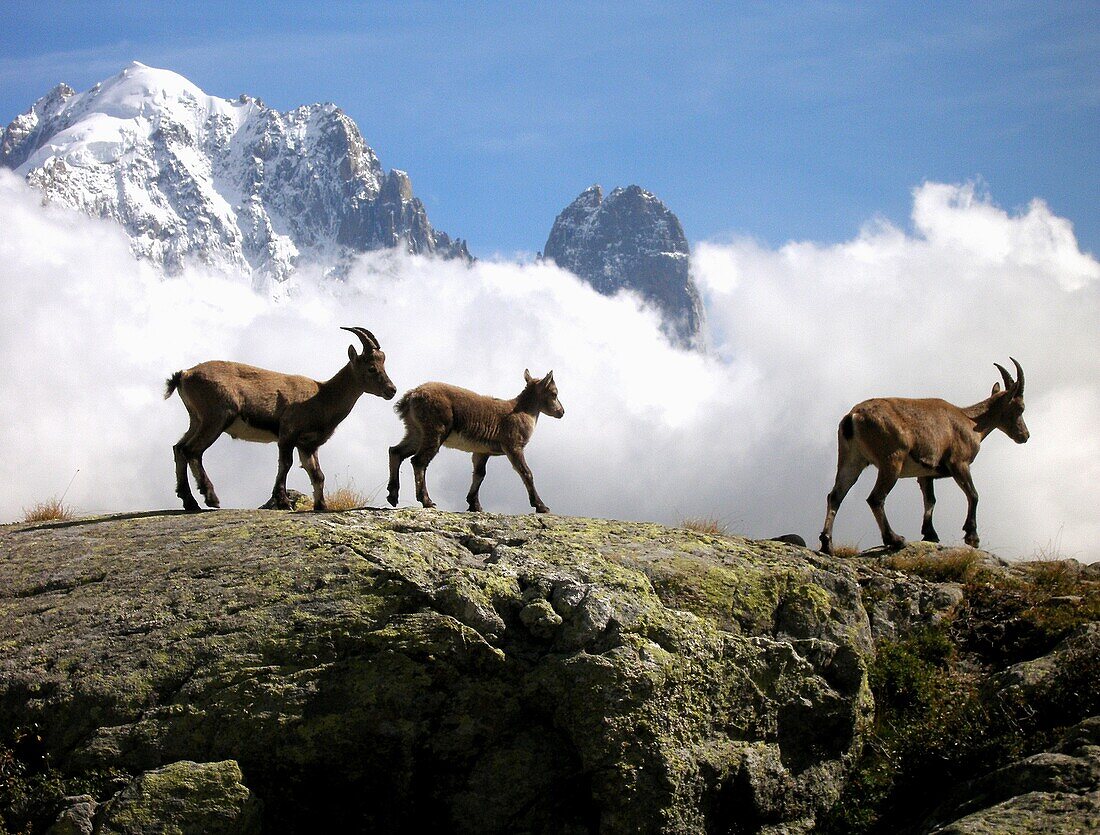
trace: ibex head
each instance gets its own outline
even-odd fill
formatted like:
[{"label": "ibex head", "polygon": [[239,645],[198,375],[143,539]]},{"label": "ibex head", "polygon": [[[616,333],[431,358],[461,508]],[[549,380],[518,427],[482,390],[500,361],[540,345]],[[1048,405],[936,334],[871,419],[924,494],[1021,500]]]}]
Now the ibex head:
[{"label": "ibex head", "polygon": [[1002,431],[1018,444],[1026,443],[1029,438],[1029,431],[1022,417],[1025,407],[1023,396],[1024,388],[1024,373],[1021,366],[1014,358],[1010,358],[1016,368],[1017,376],[1015,382],[1005,367],[995,363],[1003,378],[1004,386],[1003,391],[1000,383],[994,384],[991,395],[993,399],[990,410],[990,416],[995,427]]},{"label": "ibex head", "polygon": [[364,346],[361,354],[356,352],[354,346],[349,346],[348,353],[350,364],[365,393],[377,395],[389,401],[396,395],[396,387],[385,372],[385,357],[375,336],[367,329],[356,327],[341,327],[358,336]]},{"label": "ibex head", "polygon": [[558,398],[558,389],[553,379],[553,370],[541,379],[533,377],[526,368],[524,374],[526,385],[525,392],[532,392],[536,400],[539,412],[555,418],[561,418],[564,414],[564,410]]}]

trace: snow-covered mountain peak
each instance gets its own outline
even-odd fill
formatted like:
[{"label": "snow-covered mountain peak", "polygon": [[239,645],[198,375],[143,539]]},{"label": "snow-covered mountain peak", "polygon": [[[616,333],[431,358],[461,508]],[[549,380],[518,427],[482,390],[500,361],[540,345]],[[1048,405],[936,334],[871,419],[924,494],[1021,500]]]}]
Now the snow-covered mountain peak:
[{"label": "snow-covered mountain peak", "polygon": [[211,96],[177,73],[135,62],[81,94],[60,84],[9,125],[0,143],[0,165],[13,169],[53,201],[120,222],[130,235],[134,251],[173,271],[192,258],[223,271],[249,275],[262,283],[285,278],[299,262],[308,261],[338,269],[355,252],[389,247],[468,258],[465,245],[432,228],[405,172],[386,172],[352,120],[333,104],[306,105],[282,114],[247,94],[232,100]]}]

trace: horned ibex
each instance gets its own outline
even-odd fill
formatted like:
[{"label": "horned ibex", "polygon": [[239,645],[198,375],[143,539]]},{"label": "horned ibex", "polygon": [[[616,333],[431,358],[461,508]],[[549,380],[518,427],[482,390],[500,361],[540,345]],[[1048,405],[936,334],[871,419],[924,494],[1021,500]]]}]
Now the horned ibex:
[{"label": "horned ibex", "polygon": [[977,495],[969,468],[979,451],[981,442],[995,429],[1000,429],[1018,444],[1028,441],[1029,433],[1023,419],[1024,373],[1018,361],[1012,359],[1018,375],[1014,382],[1005,367],[995,363],[1003,378],[1005,390],[996,382],[989,398],[963,409],[940,399],[883,398],[867,400],[857,405],[841,420],[838,431],[838,465],[834,486],[827,499],[827,512],[821,538],[822,552],[832,553],[832,526],[837,509],[863,470],[871,463],[879,469],[876,483],[867,500],[887,547],[900,548],[906,541],[892,530],[884,512],[884,501],[899,478],[917,477],[924,501],[922,535],[925,541],[940,541],[931,521],[935,502],[933,483],[936,478],[952,477],[968,497],[968,511],[963,527],[966,545],[979,547],[976,520]]},{"label": "horned ibex", "polygon": [[487,459],[492,456],[505,455],[524,482],[533,508],[539,513],[550,512],[536,492],[531,471],[522,452],[532,436],[540,413],[559,419],[564,415],[552,371],[539,380],[524,370],[525,388],[518,396],[510,400],[496,399],[445,383],[428,382],[409,391],[396,403],[395,410],[405,424],[406,433],[401,442],[389,449],[390,473],[388,500],[395,507],[398,501],[400,464],[412,455],[417,500],[426,508],[434,507],[425,483],[425,470],[442,445],[473,453],[473,480],[467,499],[470,511],[482,511],[478,492],[485,476]]},{"label": "horned ibex", "polygon": [[285,374],[234,362],[208,361],[174,374],[166,381],[165,399],[178,390],[191,419],[188,430],[173,448],[176,468],[177,492],[187,512],[200,509],[188,485],[187,466],[191,469],[208,507],[217,508],[220,503],[202,463],[202,455],[224,431],[235,439],[279,444],[279,467],[269,506],[282,509],[291,508],[285,485],[295,447],[302,466],[309,474],[314,492],[314,511],[324,511],[324,479],[316,453],[350,412],[361,395],[368,392],[391,400],[397,390],[384,369],[385,356],[371,331],[357,328],[341,328],[356,334],[364,346],[361,355],[350,345],[348,349],[349,362],[334,376],[323,383],[303,376]]}]

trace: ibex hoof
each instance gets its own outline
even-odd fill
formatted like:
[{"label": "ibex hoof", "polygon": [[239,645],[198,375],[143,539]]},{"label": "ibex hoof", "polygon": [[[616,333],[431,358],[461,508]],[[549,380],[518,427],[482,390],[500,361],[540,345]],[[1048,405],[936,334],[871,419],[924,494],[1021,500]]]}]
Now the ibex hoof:
[{"label": "ibex hoof", "polygon": [[311,511],[318,513],[327,512],[328,508],[323,502],[321,503],[315,503]]},{"label": "ibex hoof", "polygon": [[204,499],[208,508],[215,509],[220,509],[220,500],[216,497]]},{"label": "ibex hoof", "polygon": [[964,539],[965,544],[973,548],[978,548],[980,543],[979,537],[976,534],[971,536],[966,536]]},{"label": "ibex hoof", "polygon": [[890,537],[884,537],[884,546],[893,550],[898,550],[904,547],[906,544],[905,538],[899,535],[894,535]]},{"label": "ibex hoof", "polygon": [[398,496],[397,492],[390,492],[387,497],[387,501],[391,506],[396,507],[398,503]]},{"label": "ibex hoof", "polygon": [[932,533],[925,534],[922,541],[936,543],[940,542],[939,536],[934,532],[930,532]]},{"label": "ibex hoof", "polygon": [[422,502],[422,506],[427,509],[432,509],[436,507],[436,504],[432,501],[428,500]]},{"label": "ibex hoof", "polygon": [[819,536],[821,545],[820,552],[826,555],[832,555],[833,553],[831,539],[828,535],[823,534]]},{"label": "ibex hoof", "polygon": [[535,512],[541,514],[545,514],[550,513],[550,509],[544,505],[540,505],[535,507]]},{"label": "ibex hoof", "polygon": [[482,512],[482,507],[479,503],[477,504],[470,504],[468,508],[468,512]]},{"label": "ibex hoof", "polygon": [[183,509],[187,512],[194,513],[200,511],[200,507],[197,501],[193,498],[187,499],[186,497],[183,501]]}]

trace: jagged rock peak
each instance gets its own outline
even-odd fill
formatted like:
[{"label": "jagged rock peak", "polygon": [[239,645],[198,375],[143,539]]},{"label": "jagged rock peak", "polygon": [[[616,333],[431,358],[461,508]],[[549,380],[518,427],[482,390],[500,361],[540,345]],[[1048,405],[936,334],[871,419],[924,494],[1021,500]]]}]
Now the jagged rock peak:
[{"label": "jagged rock peak", "polygon": [[701,300],[690,274],[690,249],[679,219],[652,193],[636,185],[615,189],[605,198],[601,186],[594,184],[586,189],[557,216],[544,249],[544,256],[576,274],[602,293],[610,295],[625,290],[637,292],[661,312],[667,334],[681,345],[701,347],[704,340],[704,314]]},{"label": "jagged rock peak", "polygon": [[133,251],[173,272],[192,258],[224,272],[248,274],[259,282],[285,279],[299,263],[316,263],[337,269],[357,252],[387,248],[470,259],[465,243],[433,228],[404,171],[385,172],[353,120],[333,103],[311,104],[282,113],[245,94],[231,100],[208,95],[182,75],[134,62],[114,76],[79,94],[61,83],[6,127],[0,142],[0,165],[14,170],[54,202],[120,222],[131,238]]}]

